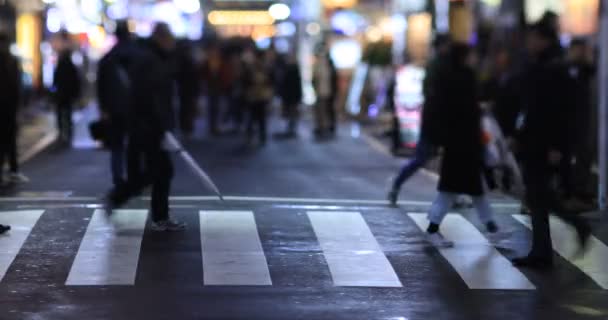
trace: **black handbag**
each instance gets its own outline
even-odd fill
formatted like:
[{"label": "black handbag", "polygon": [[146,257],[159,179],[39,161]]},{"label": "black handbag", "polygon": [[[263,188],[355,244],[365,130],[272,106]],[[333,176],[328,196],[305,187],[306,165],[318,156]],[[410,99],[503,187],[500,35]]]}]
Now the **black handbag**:
[{"label": "black handbag", "polygon": [[89,133],[93,140],[103,142],[104,144],[108,142],[109,135],[110,131],[110,126],[109,121],[102,119],[90,123],[89,126]]}]

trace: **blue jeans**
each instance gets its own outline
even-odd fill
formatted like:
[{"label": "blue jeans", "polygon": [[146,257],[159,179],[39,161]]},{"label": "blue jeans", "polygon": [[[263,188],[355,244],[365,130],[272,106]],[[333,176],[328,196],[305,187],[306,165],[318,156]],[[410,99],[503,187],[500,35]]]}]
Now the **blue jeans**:
[{"label": "blue jeans", "polygon": [[[440,192],[433,203],[428,215],[428,220],[432,223],[439,225],[443,220],[452,206],[458,198],[458,194],[444,192]],[[473,204],[482,223],[486,224],[493,221],[493,212],[486,195],[473,196]]]},{"label": "blue jeans", "polygon": [[393,190],[398,191],[405,182],[431,159],[432,155],[432,145],[428,143],[426,139],[421,138],[418,143],[415,153],[414,158],[409,161],[406,165],[404,165],[399,174],[396,178],[393,185]]}]

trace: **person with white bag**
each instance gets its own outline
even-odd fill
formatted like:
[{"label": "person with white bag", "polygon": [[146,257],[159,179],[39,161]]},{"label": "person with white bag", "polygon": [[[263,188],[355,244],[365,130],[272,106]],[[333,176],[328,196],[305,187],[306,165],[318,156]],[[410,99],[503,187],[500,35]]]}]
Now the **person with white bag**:
[{"label": "person with white bag", "polygon": [[185,229],[186,225],[170,218],[169,211],[169,193],[174,171],[170,153],[177,150],[173,141],[167,141],[168,134],[174,127],[175,116],[173,103],[175,95],[175,87],[174,70],[172,62],[172,52],[175,46],[175,40],[168,26],[161,23],[156,26],[147,49],[138,60],[138,64],[133,70],[132,101],[130,108],[128,135],[129,142],[128,151],[128,173],[127,182],[116,187],[110,191],[106,199],[106,214],[111,215],[114,208],[122,206],[132,198],[139,195],[148,186],[152,186],[151,212],[152,223],[151,227],[153,231],[180,231]]}]

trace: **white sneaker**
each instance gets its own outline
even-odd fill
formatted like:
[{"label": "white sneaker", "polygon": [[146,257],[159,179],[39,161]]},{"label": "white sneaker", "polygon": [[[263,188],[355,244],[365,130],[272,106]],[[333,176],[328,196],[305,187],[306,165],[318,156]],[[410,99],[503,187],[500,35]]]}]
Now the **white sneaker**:
[{"label": "white sneaker", "polygon": [[20,173],[16,172],[18,173],[10,173],[8,177],[8,180],[13,183],[26,183],[30,181],[30,179],[26,176],[24,174]]},{"label": "white sneaker", "polygon": [[165,220],[156,222],[152,222],[151,227],[151,231],[164,232],[164,231],[173,232],[182,231],[186,229],[186,224],[184,223],[169,219]]},{"label": "white sneaker", "polygon": [[444,238],[440,233],[436,232],[434,233],[427,233],[426,236],[427,241],[434,246],[438,248],[450,248],[454,247],[454,243]]},{"label": "white sneaker", "polygon": [[491,244],[497,244],[512,238],[514,232],[511,230],[499,230],[499,231],[492,233],[486,231],[484,234]]}]

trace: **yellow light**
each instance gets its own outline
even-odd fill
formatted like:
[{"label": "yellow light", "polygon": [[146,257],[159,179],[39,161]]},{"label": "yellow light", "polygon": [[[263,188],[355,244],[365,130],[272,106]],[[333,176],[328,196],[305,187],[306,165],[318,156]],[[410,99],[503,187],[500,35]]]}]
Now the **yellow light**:
[{"label": "yellow light", "polygon": [[16,35],[17,45],[22,59],[24,72],[30,74],[37,79],[40,60],[38,49],[40,42],[40,34],[38,30],[39,25],[39,21],[35,15],[31,14],[20,14],[17,20],[16,27],[17,34]]},{"label": "yellow light", "polygon": [[350,8],[354,7],[357,3],[359,1],[355,0],[322,0],[322,3],[325,8],[333,9],[336,8]]},{"label": "yellow light", "polygon": [[213,10],[208,15],[208,20],[213,25],[272,25],[275,20],[269,13],[268,11],[254,10],[236,10],[232,11],[224,10]]}]

